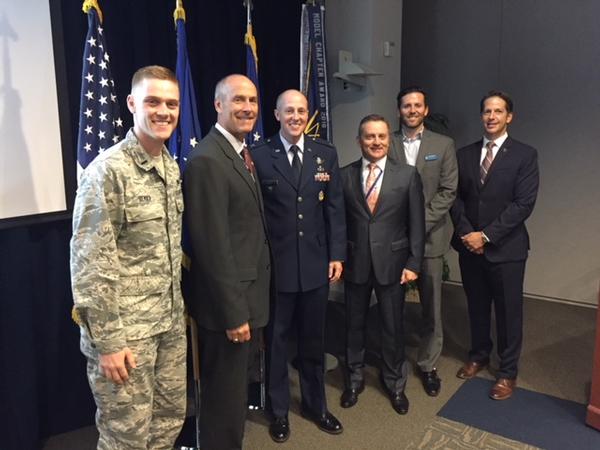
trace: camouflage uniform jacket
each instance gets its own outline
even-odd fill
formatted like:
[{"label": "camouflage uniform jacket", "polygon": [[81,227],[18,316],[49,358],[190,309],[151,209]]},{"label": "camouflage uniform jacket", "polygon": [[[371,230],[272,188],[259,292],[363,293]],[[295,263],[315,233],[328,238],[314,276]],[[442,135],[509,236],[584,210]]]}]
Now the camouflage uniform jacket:
[{"label": "camouflage uniform jacket", "polygon": [[183,315],[183,303],[180,286],[181,270],[181,222],[183,207],[180,173],[178,166],[163,146],[164,178],[160,175],[151,158],[139,144],[134,133],[130,130],[125,139],[98,156],[83,173],[78,190],[73,213],[73,235],[71,241],[71,275],[75,309],[80,319],[83,337],[89,339],[101,354],[118,352],[127,345],[127,341],[146,338],[168,330]]}]

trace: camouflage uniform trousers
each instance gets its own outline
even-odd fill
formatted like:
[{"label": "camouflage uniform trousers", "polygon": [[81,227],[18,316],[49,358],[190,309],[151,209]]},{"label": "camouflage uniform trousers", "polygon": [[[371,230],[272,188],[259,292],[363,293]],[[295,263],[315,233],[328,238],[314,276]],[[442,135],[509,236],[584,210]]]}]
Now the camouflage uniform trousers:
[{"label": "camouflage uniform trousers", "polygon": [[99,432],[98,450],[171,450],[183,424],[186,410],[186,359],[187,343],[184,319],[183,318],[169,330],[148,338],[128,342],[129,347],[135,356],[137,365],[135,369],[128,368],[129,378],[122,386],[106,379],[100,372],[97,352],[91,345],[88,339],[82,337],[81,348],[88,361],[87,366],[88,380],[97,406],[96,425]]}]

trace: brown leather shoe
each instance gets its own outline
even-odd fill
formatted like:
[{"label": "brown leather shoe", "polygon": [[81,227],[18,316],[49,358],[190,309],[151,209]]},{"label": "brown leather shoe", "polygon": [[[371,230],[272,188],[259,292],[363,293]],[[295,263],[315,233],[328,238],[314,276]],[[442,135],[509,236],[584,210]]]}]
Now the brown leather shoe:
[{"label": "brown leather shoe", "polygon": [[512,396],[514,388],[516,387],[516,379],[499,378],[494,385],[491,390],[489,396],[491,399],[498,400],[504,400],[509,398]]},{"label": "brown leather shoe", "polygon": [[471,379],[479,372],[487,366],[487,364],[474,361],[469,361],[462,366],[459,370],[456,375],[458,378],[465,379]]}]

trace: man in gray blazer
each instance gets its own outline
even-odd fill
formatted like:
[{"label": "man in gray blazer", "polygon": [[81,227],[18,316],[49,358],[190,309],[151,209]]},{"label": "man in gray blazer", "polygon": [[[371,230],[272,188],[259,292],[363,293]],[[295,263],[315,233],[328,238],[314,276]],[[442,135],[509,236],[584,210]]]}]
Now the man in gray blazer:
[{"label": "man in gray blazer", "polygon": [[443,255],[448,251],[452,232],[452,226],[449,211],[455,199],[458,180],[458,171],[454,143],[452,139],[424,128],[424,120],[428,113],[427,97],[423,89],[415,86],[403,89],[397,96],[398,113],[402,124],[401,129],[393,134],[393,155],[399,161],[416,167],[420,175],[423,186],[425,206],[425,227],[426,233],[425,256],[417,284],[422,308],[421,339],[417,359],[422,382],[426,393],[431,396],[438,396],[442,383],[435,367],[443,347],[443,331],[441,311],[441,297],[443,266]]},{"label": "man in gray blazer", "polygon": [[344,192],[348,244],[345,271],[345,286],[347,333],[347,370],[346,387],[341,398],[341,406],[347,408],[355,405],[364,387],[363,369],[364,365],[366,320],[372,291],[376,292],[381,328],[381,381],[395,411],[400,415],[408,412],[409,403],[404,391],[407,375],[404,347],[403,318],[405,287],[407,283],[416,279],[420,270],[424,253],[425,229],[423,190],[417,169],[387,157],[390,143],[389,125],[383,117],[375,114],[364,117],[360,123],[357,138],[363,157],[340,170]]},{"label": "man in gray blazer", "polygon": [[184,192],[186,204],[186,221],[192,246],[191,280],[192,294],[185,299],[190,313],[199,325],[201,368],[201,398],[200,422],[203,449],[241,449],[246,412],[248,364],[257,349],[256,342],[269,317],[270,257],[261,192],[244,138],[253,128],[258,112],[257,90],[252,81],[242,75],[231,75],[221,80],[216,86],[214,103],[217,114],[217,123],[190,154],[184,174]]}]

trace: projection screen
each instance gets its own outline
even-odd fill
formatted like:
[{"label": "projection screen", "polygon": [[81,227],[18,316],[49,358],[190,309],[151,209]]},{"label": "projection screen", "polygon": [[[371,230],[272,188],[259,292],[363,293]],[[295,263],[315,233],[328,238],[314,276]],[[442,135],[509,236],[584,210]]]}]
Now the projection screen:
[{"label": "projection screen", "polygon": [[[62,56],[62,42],[53,41],[53,26],[51,19],[50,2],[35,0],[0,0],[0,105],[0,228],[28,223],[63,216],[67,213],[69,201],[66,188],[64,164],[72,160],[70,139],[61,139],[61,122],[68,122],[67,108],[59,108],[59,92],[56,75],[64,71],[64,65],[60,66]],[[61,29],[54,23],[55,38],[62,37]],[[52,9],[60,7],[56,1]],[[59,14],[53,14],[54,18],[60,18]],[[55,55],[55,47],[60,51]]]}]

